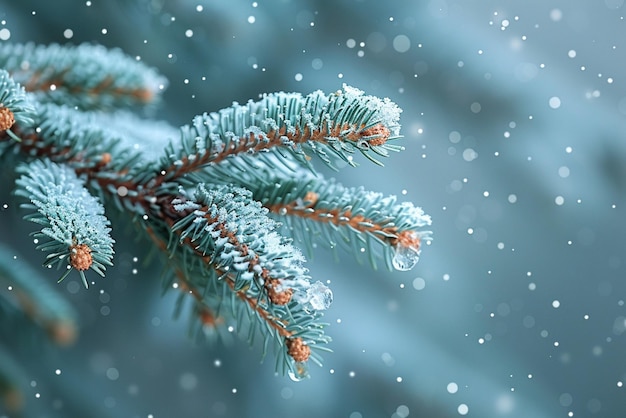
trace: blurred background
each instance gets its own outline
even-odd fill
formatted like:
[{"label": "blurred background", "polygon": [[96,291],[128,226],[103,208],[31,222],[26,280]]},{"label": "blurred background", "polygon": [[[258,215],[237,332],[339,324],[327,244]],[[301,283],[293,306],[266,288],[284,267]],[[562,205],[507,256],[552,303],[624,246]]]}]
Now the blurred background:
[{"label": "blurred background", "polygon": [[[420,263],[410,272],[375,271],[352,262],[349,255],[318,251],[308,265],[315,280],[331,280],[335,304],[326,312],[334,353],[326,355],[324,368],[311,367],[312,378],[298,383],[274,374],[273,358],[260,364],[260,352],[234,335],[231,342],[197,346],[187,338],[187,319],[172,320],[175,293],[160,294],[160,265],[134,244],[132,229],[116,228],[116,267],[87,291],[74,274],[57,288],[78,308],[81,321],[80,339],[70,348],[49,347],[42,343],[18,343],[12,335],[0,334],[1,345],[22,361],[25,385],[23,417],[348,417],[626,417],[626,280],[625,208],[626,204],[626,36],[623,0],[574,1],[440,0],[230,1],[188,0],[4,1],[0,1],[0,42],[72,43],[93,42],[120,48],[163,73],[170,81],[162,104],[152,115],[180,126],[199,113],[216,110],[273,91],[335,91],[346,83],[397,102],[401,108],[405,151],[388,159],[383,169],[362,160],[362,166],[328,174],[349,185],[395,194],[420,206],[433,217],[433,243],[423,248]],[[12,185],[4,178],[1,188],[0,241],[19,244],[20,254],[37,266],[42,259],[27,234],[32,230],[9,195]]]}]

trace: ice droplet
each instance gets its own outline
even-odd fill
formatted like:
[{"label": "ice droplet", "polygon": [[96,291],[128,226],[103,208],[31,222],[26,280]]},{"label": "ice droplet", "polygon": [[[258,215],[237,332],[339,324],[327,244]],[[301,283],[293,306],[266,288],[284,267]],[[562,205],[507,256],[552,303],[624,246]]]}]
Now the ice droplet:
[{"label": "ice droplet", "polygon": [[313,310],[324,310],[329,308],[332,303],[333,299],[333,295],[332,290],[325,285],[321,282],[317,281],[310,286],[307,290],[307,305]]},{"label": "ice droplet", "polygon": [[295,365],[294,369],[288,371],[288,375],[291,380],[297,382],[301,381],[305,378],[309,377],[308,370],[308,368],[305,362],[296,362]]},{"label": "ice droplet", "polygon": [[403,246],[397,246],[395,252],[392,263],[395,269],[401,271],[407,271],[412,269],[416,265],[419,260],[419,254],[417,250],[411,247]]}]

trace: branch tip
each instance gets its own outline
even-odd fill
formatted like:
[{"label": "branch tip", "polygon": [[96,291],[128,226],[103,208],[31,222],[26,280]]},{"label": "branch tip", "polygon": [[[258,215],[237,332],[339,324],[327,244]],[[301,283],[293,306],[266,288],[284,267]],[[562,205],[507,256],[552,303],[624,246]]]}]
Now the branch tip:
[{"label": "branch tip", "polygon": [[14,114],[9,108],[5,107],[0,107],[0,130],[7,130],[11,128],[15,122],[15,118]]},{"label": "branch tip", "polygon": [[74,268],[79,271],[83,271],[88,270],[91,266],[93,262],[93,258],[91,254],[91,249],[88,245],[84,244],[75,244],[70,247],[70,265]]},{"label": "branch tip", "polygon": [[401,247],[411,248],[418,252],[421,242],[420,238],[417,232],[413,230],[404,230],[397,234],[397,236],[393,242],[392,240],[392,244]]},{"label": "branch tip", "polygon": [[287,338],[286,343],[288,350],[288,354],[297,362],[303,362],[307,361],[311,353],[310,347],[299,337],[295,338]]}]

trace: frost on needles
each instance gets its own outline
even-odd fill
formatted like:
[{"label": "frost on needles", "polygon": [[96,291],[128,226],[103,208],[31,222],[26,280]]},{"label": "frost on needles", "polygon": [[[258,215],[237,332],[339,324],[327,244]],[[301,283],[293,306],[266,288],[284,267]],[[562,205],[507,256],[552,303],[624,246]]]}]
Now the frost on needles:
[{"label": "frost on needles", "polygon": [[[307,376],[309,359],[321,365],[321,351],[329,351],[322,314],[332,301],[332,292],[326,285],[309,277],[301,247],[309,254],[317,244],[340,249],[358,259],[365,257],[375,268],[380,261],[391,269],[408,270],[416,264],[423,241],[430,239],[430,218],[414,205],[361,187],[349,188],[314,171],[319,162],[334,169],[357,164],[360,156],[378,165],[393,152],[400,151],[400,110],[390,99],[380,99],[348,86],[329,94],[318,91],[306,95],[282,92],[267,94],[258,100],[195,116],[189,124],[176,129],[166,122],[142,119],[138,110],[159,101],[160,94],[167,83],[156,71],[120,52],[93,45],[65,46],[18,45],[3,43],[0,47],[0,151],[3,168],[20,174],[14,189],[27,219],[36,225],[37,248],[47,253],[43,264],[61,269],[60,273],[41,272],[59,281],[76,269],[86,287],[91,270],[103,277],[114,260],[114,241],[109,234],[120,214],[131,219],[139,232],[161,252],[165,271],[163,287],[165,291],[177,290],[191,305],[193,330],[200,337],[214,335],[222,327],[231,326],[251,344],[258,341],[264,355],[271,350],[276,358],[276,370],[298,379]],[[20,284],[19,271],[3,268],[0,273],[5,281]]]}]

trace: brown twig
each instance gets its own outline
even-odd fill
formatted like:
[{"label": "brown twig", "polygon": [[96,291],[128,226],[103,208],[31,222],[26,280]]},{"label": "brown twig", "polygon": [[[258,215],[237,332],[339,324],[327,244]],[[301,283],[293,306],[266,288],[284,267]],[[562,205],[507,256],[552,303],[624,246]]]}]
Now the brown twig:
[{"label": "brown twig", "polygon": [[[268,208],[272,213],[294,216],[304,218],[323,223],[331,223],[337,226],[347,226],[362,232],[375,234],[377,232],[381,232],[384,234],[377,235],[380,239],[388,241],[390,245],[395,246],[409,247],[418,250],[422,241],[414,230],[408,230],[400,231],[397,226],[382,226],[371,219],[367,218],[360,214],[354,216],[351,211],[342,211],[338,208],[332,209],[316,209],[315,204],[317,200],[316,196],[311,195],[312,192],[308,192],[303,201],[310,203],[306,206],[307,211],[300,210],[301,206],[300,202],[291,202],[287,204],[279,204],[269,205]],[[314,199],[313,203],[310,202]]]}]

